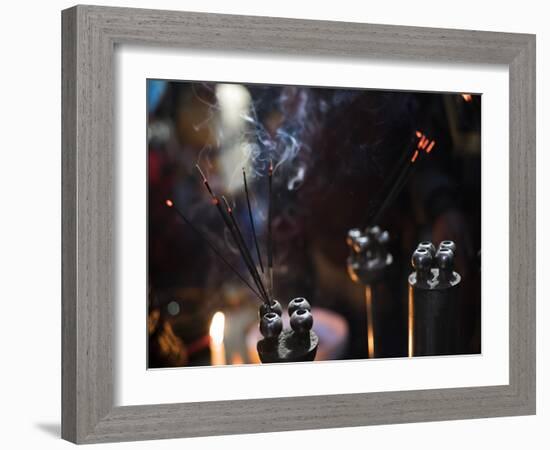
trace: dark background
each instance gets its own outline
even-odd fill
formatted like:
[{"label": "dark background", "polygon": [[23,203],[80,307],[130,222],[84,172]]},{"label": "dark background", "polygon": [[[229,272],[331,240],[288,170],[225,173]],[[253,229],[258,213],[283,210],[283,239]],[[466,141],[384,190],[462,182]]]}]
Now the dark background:
[{"label": "dark background", "polygon": [[365,226],[366,213],[400,157],[410,149],[417,129],[436,141],[434,149],[417,167],[398,197],[378,224],[391,235],[390,250],[395,260],[384,284],[384,319],[379,325],[384,332],[377,351],[381,357],[398,357],[407,355],[407,276],[411,272],[410,257],[419,241],[455,240],[458,249],[456,269],[462,278],[458,319],[464,327],[462,353],[480,353],[481,143],[481,95],[472,95],[299,87],[292,86],[236,85],[148,80],[148,260],[149,368],[209,364],[208,329],[214,311],[225,311],[227,320],[226,335],[229,363],[255,362],[245,338],[257,324],[258,302],[248,290],[164,202],[169,197],[245,274],[245,268],[226,233],[194,166],[200,163],[216,192],[228,196],[250,245],[252,241],[241,181],[241,167],[247,170],[260,246],[265,257],[267,194],[267,168],[271,158],[275,164],[274,197],[275,297],[284,305],[294,297],[305,296],[314,307],[320,307],[346,322],[345,346],[329,358],[352,359],[367,357],[364,289],[350,280],[346,268],[348,229]]}]

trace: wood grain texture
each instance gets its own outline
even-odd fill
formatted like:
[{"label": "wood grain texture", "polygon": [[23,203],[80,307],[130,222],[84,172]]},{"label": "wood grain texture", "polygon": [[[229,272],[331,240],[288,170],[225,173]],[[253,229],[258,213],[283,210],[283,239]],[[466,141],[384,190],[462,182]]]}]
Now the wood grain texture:
[{"label": "wood grain texture", "polygon": [[[535,39],[533,35],[379,25],[85,6],[78,6],[62,12],[63,134],[63,213],[62,352],[63,356],[62,437],[80,443],[184,437],[439,420],[531,414],[535,413]],[[510,68],[510,384],[504,386],[269,399],[113,407],[113,330],[115,265],[113,247],[115,197],[113,171],[115,159],[113,112],[113,53],[116,44],[138,44],[178,47],[200,50],[220,50],[285,55],[314,55],[335,58],[374,58],[446,62],[504,64]]]},{"label": "wood grain texture", "polygon": [[[62,46],[62,195],[62,344],[62,435],[69,440],[76,441],[76,362],[77,358],[76,345],[77,340],[76,325],[76,301],[77,297],[76,284],[76,269],[77,265],[76,248],[76,109],[76,39],[63,39]],[[72,9],[62,15],[62,35],[77,37],[74,28],[76,10]]]}]

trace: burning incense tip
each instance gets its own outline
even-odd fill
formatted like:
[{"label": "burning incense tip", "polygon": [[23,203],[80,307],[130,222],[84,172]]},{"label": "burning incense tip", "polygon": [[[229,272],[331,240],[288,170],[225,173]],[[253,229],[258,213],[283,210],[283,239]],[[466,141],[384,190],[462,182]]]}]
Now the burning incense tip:
[{"label": "burning incense tip", "polygon": [[421,138],[422,137],[422,133],[420,131],[416,131],[416,133],[415,133],[417,138]]},{"label": "burning incense tip", "polygon": [[205,175],[198,164],[195,165],[195,166],[198,171],[203,179],[203,182],[206,182],[207,180],[206,176]]},{"label": "burning incense tip", "polygon": [[232,209],[228,202],[228,201],[225,196],[222,196],[222,198],[225,204],[226,208],[228,212],[229,213],[231,214],[232,213]]},{"label": "burning incense tip", "polygon": [[429,139],[424,136],[424,139],[422,143],[421,148],[421,149],[425,150],[428,145],[429,141],[430,143]]},{"label": "burning incense tip", "polygon": [[196,168],[199,172],[203,180],[203,183],[211,197],[212,197],[214,200],[216,196],[215,195],[211,188],[211,187],[205,175],[198,164],[195,165]]},{"label": "burning incense tip", "polygon": [[173,207],[173,202],[169,199],[168,198],[165,202],[165,204],[169,207]]},{"label": "burning incense tip", "polygon": [[273,164],[272,160],[270,160],[269,171],[269,175],[272,175],[273,171]]},{"label": "burning incense tip", "polygon": [[461,94],[462,98],[467,102],[471,102],[472,100],[472,95],[470,94]]},{"label": "burning incense tip", "polygon": [[419,154],[419,151],[417,150],[416,149],[411,159],[411,162],[414,163],[417,158]]},{"label": "burning incense tip", "polygon": [[432,150],[435,144],[435,140],[433,140],[427,148],[426,151],[426,153],[430,153]]}]

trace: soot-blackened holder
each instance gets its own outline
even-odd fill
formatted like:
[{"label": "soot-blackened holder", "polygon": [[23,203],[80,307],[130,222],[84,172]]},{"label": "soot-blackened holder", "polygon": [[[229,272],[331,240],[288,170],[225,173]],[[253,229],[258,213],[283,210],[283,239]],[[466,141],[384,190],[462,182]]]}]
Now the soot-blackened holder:
[{"label": "soot-blackened holder", "polygon": [[[365,299],[367,322],[367,353],[369,358],[379,357],[384,354],[383,330],[388,321],[393,319],[387,315],[391,310],[383,299],[388,295],[383,288],[383,282],[393,261],[393,256],[388,252],[389,235],[387,231],[382,231],[378,226],[366,227],[364,232],[358,229],[353,229],[348,232],[347,243],[350,249],[350,255],[347,260],[347,267],[350,278],[355,282],[362,283],[365,288]],[[379,304],[382,300],[384,308]]]},{"label": "soot-blackened holder", "polygon": [[347,243],[350,248],[350,255],[347,260],[348,273],[353,281],[362,283],[365,285],[371,285],[384,277],[393,261],[393,256],[388,252],[389,235],[387,231],[382,231],[379,226],[367,227],[363,233],[360,229],[352,229],[348,232]]},{"label": "soot-blackened holder", "polygon": [[460,343],[460,327],[458,321],[458,292],[460,288],[461,277],[454,269],[454,260],[456,249],[454,242],[450,241],[442,241],[437,251],[431,242],[421,242],[412,255],[412,265],[415,271],[408,277],[409,289],[409,356],[427,356],[456,354]]},{"label": "soot-blackened holder", "polygon": [[271,306],[265,304],[260,307],[260,331],[263,337],[257,344],[258,353],[262,363],[294,362],[313,361],[316,355],[319,342],[317,335],[312,331],[313,321],[310,303],[305,299],[300,297],[292,300],[288,306],[291,330],[283,330],[282,313],[282,306],[275,300]]}]

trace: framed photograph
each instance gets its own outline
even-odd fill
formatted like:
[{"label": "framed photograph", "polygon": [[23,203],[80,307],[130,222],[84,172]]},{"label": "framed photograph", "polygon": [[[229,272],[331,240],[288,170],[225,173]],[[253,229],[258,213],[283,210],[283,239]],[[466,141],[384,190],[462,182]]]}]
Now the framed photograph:
[{"label": "framed photograph", "polygon": [[535,414],[535,39],[534,35],[87,6],[76,6],[62,12],[63,152],[62,436],[75,443],[91,443]]}]

